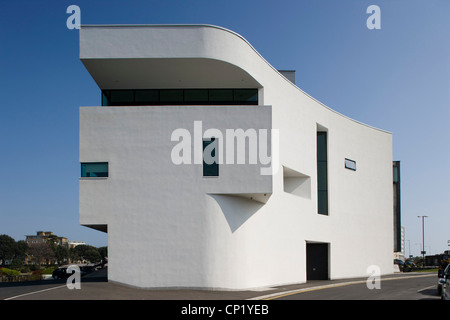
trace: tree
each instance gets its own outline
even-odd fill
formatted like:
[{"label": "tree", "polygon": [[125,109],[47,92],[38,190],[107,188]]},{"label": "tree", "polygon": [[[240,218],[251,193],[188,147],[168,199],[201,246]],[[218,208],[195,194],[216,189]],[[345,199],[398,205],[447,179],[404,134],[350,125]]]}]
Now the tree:
[{"label": "tree", "polygon": [[101,262],[102,258],[100,254],[97,249],[98,248],[92,247],[85,253],[85,259],[90,262],[93,263],[97,263]]},{"label": "tree", "polygon": [[71,249],[71,255],[72,259],[82,261],[88,261],[92,263],[96,263],[101,261],[102,257],[99,252],[95,247],[87,245],[79,245]]},{"label": "tree", "polygon": [[23,261],[26,257],[26,254],[29,248],[28,244],[23,240],[21,240],[16,242],[15,254],[15,258],[19,259]]},{"label": "tree", "polygon": [[103,262],[104,261],[105,261],[108,255],[107,250],[107,246],[103,246],[105,247],[100,247],[99,246],[98,251],[100,254]]},{"label": "tree", "polygon": [[59,264],[60,263],[61,263],[69,258],[69,249],[65,247],[61,246],[57,246],[53,249],[54,251],[55,257]]},{"label": "tree", "polygon": [[38,264],[40,268],[42,262],[44,261],[48,261],[54,258],[55,256],[54,252],[48,244],[44,243],[37,243],[39,244],[34,244],[30,246],[28,252],[32,257],[34,262]]},{"label": "tree", "polygon": [[10,260],[13,259],[16,251],[16,244],[15,240],[11,237],[7,235],[3,234],[4,235],[0,235],[0,260],[2,261],[2,265],[5,265],[6,260]]}]

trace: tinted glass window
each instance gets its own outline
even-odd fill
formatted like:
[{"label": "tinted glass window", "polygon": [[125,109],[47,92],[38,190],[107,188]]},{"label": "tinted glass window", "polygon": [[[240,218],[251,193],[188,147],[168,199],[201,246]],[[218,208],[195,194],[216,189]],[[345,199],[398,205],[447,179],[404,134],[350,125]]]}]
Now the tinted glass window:
[{"label": "tinted glass window", "polygon": [[258,91],[254,89],[236,89],[234,92],[234,101],[239,102],[257,102],[258,100]]},{"label": "tinted glass window", "polygon": [[231,89],[213,89],[209,91],[209,100],[212,101],[222,102],[227,101],[231,102],[234,100],[233,97],[233,90]]},{"label": "tinted glass window", "polygon": [[137,90],[135,93],[135,102],[138,104],[145,103],[149,103],[158,102],[159,100],[159,90]]},{"label": "tinted glass window", "polygon": [[217,149],[218,147],[218,140],[213,138],[210,140],[203,140],[203,176],[219,176],[218,153]]},{"label": "tinted glass window", "polygon": [[108,163],[106,162],[98,162],[94,163],[81,163],[81,177],[108,177]]},{"label": "tinted glass window", "polygon": [[327,174],[327,132],[317,132],[317,170],[318,206],[318,213],[321,214],[328,215],[328,209]]},{"label": "tinted glass window", "polygon": [[209,101],[208,94],[208,90],[204,90],[198,89],[200,90],[185,90],[185,94],[184,99],[185,97],[185,102],[205,102]]},{"label": "tinted glass window", "polygon": [[161,90],[160,93],[160,101],[163,102],[182,102],[183,100],[183,90]]},{"label": "tinted glass window", "polygon": [[118,90],[116,91],[111,91],[110,94],[110,103],[113,105],[119,103],[126,103],[133,102],[134,100],[134,91],[130,90]]}]

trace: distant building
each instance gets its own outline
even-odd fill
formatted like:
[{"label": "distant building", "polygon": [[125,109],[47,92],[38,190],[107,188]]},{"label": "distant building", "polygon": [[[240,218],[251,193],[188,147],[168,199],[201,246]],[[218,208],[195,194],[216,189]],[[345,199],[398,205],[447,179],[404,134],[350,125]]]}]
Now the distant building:
[{"label": "distant building", "polygon": [[82,241],[78,241],[70,240],[68,242],[68,248],[70,249],[75,247],[79,245],[86,245],[86,243]]},{"label": "distant building", "polygon": [[68,239],[64,237],[60,237],[53,234],[53,232],[45,231],[47,232],[41,231],[37,231],[37,235],[27,235],[25,240],[28,245],[32,245],[36,244],[47,243],[50,241],[52,241],[59,245],[63,246],[68,247]]}]

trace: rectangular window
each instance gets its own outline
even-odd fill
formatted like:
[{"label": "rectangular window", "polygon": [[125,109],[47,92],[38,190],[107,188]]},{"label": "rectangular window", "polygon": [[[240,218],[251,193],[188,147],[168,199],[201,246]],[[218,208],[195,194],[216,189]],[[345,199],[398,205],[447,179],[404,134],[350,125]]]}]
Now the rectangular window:
[{"label": "rectangular window", "polygon": [[160,90],[160,102],[163,103],[182,103],[184,99],[183,98],[183,90],[175,89],[169,89],[167,90]]},{"label": "rectangular window", "polygon": [[216,138],[212,138],[208,140],[203,140],[203,176],[219,176],[218,153],[218,141]]},{"label": "rectangular window", "polygon": [[134,106],[167,105],[258,105],[258,89],[144,89],[128,90],[118,89],[116,90],[102,90],[102,106]]},{"label": "rectangular window", "polygon": [[258,92],[257,90],[249,89],[237,89],[235,90],[234,91],[234,101],[238,103],[249,103],[253,102],[257,103],[258,99]]},{"label": "rectangular window", "polygon": [[110,106],[110,92],[108,91],[102,91],[102,106]]},{"label": "rectangular window", "polygon": [[352,160],[346,158],[345,161],[345,168],[355,171],[356,171],[356,161]]},{"label": "rectangular window", "polygon": [[138,105],[153,104],[159,102],[159,90],[136,90],[135,93],[135,99],[134,103]]},{"label": "rectangular window", "polygon": [[209,101],[208,94],[209,96],[208,90],[204,89],[194,89],[190,90],[185,90],[185,94],[184,99],[185,97],[185,102],[188,103],[197,104],[195,103],[203,104],[207,103]]},{"label": "rectangular window", "polygon": [[90,163],[81,163],[81,177],[108,177],[108,162],[92,162]]},{"label": "rectangular window", "polygon": [[133,104],[134,100],[134,91],[132,90],[118,90],[116,91],[111,91],[110,94],[110,104],[114,106],[115,105],[120,105]]},{"label": "rectangular window", "polygon": [[231,103],[234,99],[233,98],[233,90],[231,89],[211,89],[213,90],[209,90],[209,101],[212,102],[223,103],[227,102]]},{"label": "rectangular window", "polygon": [[327,160],[327,132],[317,132],[317,177],[318,199],[318,214],[328,215],[328,193]]}]

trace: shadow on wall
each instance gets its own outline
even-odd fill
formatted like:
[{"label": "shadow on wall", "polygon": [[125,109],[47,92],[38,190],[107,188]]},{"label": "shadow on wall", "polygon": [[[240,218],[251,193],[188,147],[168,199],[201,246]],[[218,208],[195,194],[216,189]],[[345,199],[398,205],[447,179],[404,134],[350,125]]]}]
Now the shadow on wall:
[{"label": "shadow on wall", "polygon": [[264,206],[264,203],[252,200],[243,196],[235,195],[213,194],[209,194],[219,205],[226,219],[232,233],[233,233],[238,229],[251,217],[261,208]]}]

